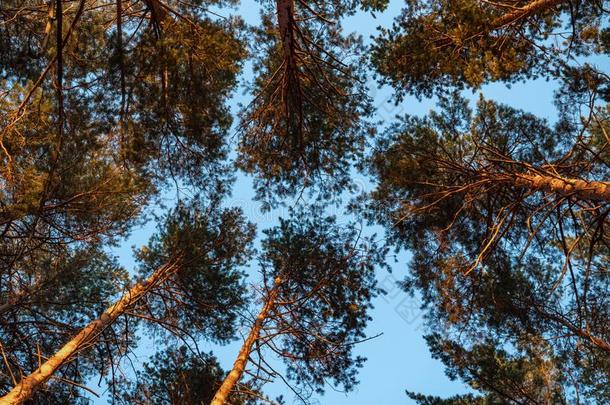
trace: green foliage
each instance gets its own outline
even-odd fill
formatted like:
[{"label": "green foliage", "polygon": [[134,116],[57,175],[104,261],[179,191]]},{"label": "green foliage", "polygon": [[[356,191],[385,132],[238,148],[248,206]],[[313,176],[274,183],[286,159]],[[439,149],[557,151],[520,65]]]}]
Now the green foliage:
[{"label": "green foliage", "polygon": [[486,397],[475,396],[471,394],[459,395],[444,399],[439,397],[425,395],[412,392],[406,390],[407,396],[418,404],[423,405],[499,405],[504,403],[502,399],[495,398],[491,395]]},{"label": "green foliage", "polygon": [[[238,35],[242,23],[236,20],[220,23],[207,19],[201,19],[191,24],[182,20],[173,21],[165,26],[163,36],[159,39],[151,32],[144,34],[139,43],[124,55],[130,106],[123,119],[126,140],[125,151],[126,158],[147,175],[163,183],[169,178],[175,178],[198,189],[214,189],[208,185],[219,175],[226,176],[222,161],[226,158],[227,151],[225,136],[231,124],[232,120],[226,101],[233,91],[245,52],[244,46]],[[119,88],[116,73],[113,81],[114,89]],[[227,181],[222,177],[218,181]]]},{"label": "green foliage", "polygon": [[[98,316],[121,292],[128,279],[126,272],[112,259],[98,249],[90,247],[73,251],[67,250],[62,254],[56,251],[46,253],[40,252],[19,263],[21,279],[2,277],[3,285],[18,283],[20,287],[19,294],[10,295],[2,294],[2,308],[0,312],[0,334],[4,350],[11,350],[2,370],[0,391],[4,393],[14,385],[9,375],[29,374],[40,365],[39,354],[56,352],[66,342],[66,337],[74,334],[87,323]],[[112,336],[113,332],[108,330],[109,334],[100,338],[100,346],[94,351],[63,368],[57,377],[80,383],[106,366],[106,359],[115,355],[124,348],[120,345],[103,345],[104,338]],[[70,397],[77,401],[81,394],[73,387],[56,383],[49,385],[49,392],[39,394],[34,403],[46,404],[64,398]],[[129,330],[120,331],[128,341],[134,339]],[[41,268],[46,269],[44,273],[39,272]]]},{"label": "green foliage", "polygon": [[162,291],[147,297],[147,313],[159,322],[167,330],[203,336],[222,342],[228,341],[234,336],[237,313],[245,304],[245,287],[243,283],[243,274],[240,269],[252,255],[251,245],[255,234],[254,226],[246,221],[240,209],[221,209],[216,205],[204,206],[196,202],[190,205],[179,204],[165,219],[157,234],[152,237],[148,245],[136,252],[140,265],[140,275],[144,278],[173,257],[180,257],[178,270],[171,280],[164,283]]},{"label": "green foliage", "polygon": [[[430,1],[408,0],[402,13],[391,29],[382,29],[372,48],[372,63],[379,74],[381,83],[393,85],[399,98],[406,94],[426,97],[436,93],[441,94],[448,89],[470,87],[477,88],[483,84],[496,81],[511,82],[545,76],[557,75],[557,67],[563,64],[563,58],[590,53],[603,41],[598,31],[602,26],[601,2],[580,2],[574,7],[568,2],[552,2],[533,13],[503,21],[503,17],[529,6],[531,1],[510,1],[504,6],[498,3],[473,0],[438,0]],[[558,34],[564,26],[568,33],[564,36]]]},{"label": "green foliage", "polygon": [[[105,23],[117,17],[106,7],[85,8],[79,15],[77,6],[68,8],[64,16],[66,42],[64,46],[62,67],[64,86],[61,106],[55,93],[56,68],[45,70],[39,67],[40,76],[28,73],[32,66],[28,58],[12,57],[3,60],[2,99],[0,109],[2,113],[0,162],[3,175],[0,219],[15,233],[22,222],[35,222],[42,217],[53,236],[82,239],[125,234],[151,198],[172,181],[191,188],[196,192],[226,192],[230,176],[224,161],[228,152],[224,138],[232,122],[226,102],[234,87],[246,51],[239,36],[241,23],[232,20],[221,23],[201,17],[192,10],[179,19],[166,21],[161,39],[142,27],[136,7],[134,15],[122,17],[123,29],[132,34],[129,42],[124,31],[123,48],[117,49],[117,31]],[[35,54],[37,61],[52,66],[56,52],[51,38],[44,49],[37,38],[53,37],[54,30],[50,19],[51,31],[45,35],[45,19],[37,19],[30,13],[19,14],[19,7],[3,3],[7,20],[1,34],[9,55]]]},{"label": "green foliage", "polygon": [[[526,113],[481,99],[475,116],[464,99],[455,96],[450,99],[441,101],[439,111],[422,118],[408,116],[389,130],[387,136],[380,141],[372,157],[371,172],[378,180],[377,188],[371,195],[374,202],[371,208],[371,215],[381,214],[378,219],[384,221],[391,233],[405,239],[414,246],[420,243],[426,243],[419,230],[428,228],[442,230],[451,228],[457,233],[459,228],[464,238],[460,244],[466,244],[471,234],[475,246],[469,246],[473,251],[480,236],[476,234],[485,230],[475,225],[485,214],[475,205],[492,203],[491,209],[497,209],[513,201],[523,192],[518,188],[512,188],[501,182],[488,184],[484,182],[486,176],[500,175],[521,170],[520,164],[532,164],[559,156],[557,141],[563,133],[549,128],[546,122]],[[454,221],[463,210],[478,216],[472,222]],[[489,194],[496,194],[499,198],[489,202]]]},{"label": "green foliage", "polygon": [[389,0],[363,0],[361,6],[363,10],[367,11],[376,12],[374,11],[380,12],[384,11],[387,7],[389,4]]},{"label": "green foliage", "polygon": [[455,378],[459,376],[474,388],[488,393],[483,403],[500,403],[505,400],[514,403],[547,403],[560,404],[567,403],[564,396],[561,378],[562,374],[556,368],[553,360],[545,349],[546,344],[542,341],[536,341],[535,337],[530,340],[520,342],[520,346],[525,346],[523,355],[512,355],[501,349],[496,349],[496,342],[482,342],[467,350],[453,342],[444,340],[437,335],[432,335],[427,337],[433,356],[442,360],[448,367],[447,372],[450,377]]},{"label": "green foliage", "polygon": [[[603,107],[595,109],[598,124],[588,125],[570,120],[571,106],[554,128],[535,116],[481,98],[474,114],[463,99],[455,96],[440,103],[440,111],[423,118],[408,117],[391,129],[372,156],[371,172],[378,180],[377,189],[371,193],[367,215],[385,225],[392,243],[411,250],[410,274],[403,283],[407,292],[421,292],[429,326],[437,335],[430,343],[434,353],[445,363],[450,376],[466,381],[474,388],[485,393],[485,398],[455,398],[447,401],[468,401],[565,403],[575,399],[571,384],[578,384],[580,398],[606,402],[607,391],[591,381],[591,375],[603,382],[608,380],[607,351],[592,340],[609,341],[607,318],[610,313],[605,295],[609,287],[606,272],[607,233],[602,228],[608,212],[595,210],[596,202],[529,189],[511,179],[523,173],[552,173],[556,176],[593,179],[608,178],[608,168],[603,157],[607,142],[598,139],[596,125],[608,126]],[[572,202],[593,210],[574,211]],[[425,404],[436,400],[416,397]]]},{"label": "green foliage", "polygon": [[[37,404],[86,402],[77,388],[96,374],[109,377],[115,400],[127,403],[207,404],[225,375],[212,355],[169,346],[136,371],[135,382],[116,380],[115,368],[137,343],[139,321],[146,322],[149,333],[170,345],[179,340],[195,349],[203,340],[223,344],[235,338],[237,323],[248,305],[244,268],[254,256],[255,229],[238,209],[222,208],[237,168],[253,176],[256,195],[270,209],[307,192],[321,204],[339,202],[352,184],[354,161],[376,180],[376,190],[363,197],[363,216],[386,227],[389,245],[412,254],[403,288],[421,295],[429,329],[428,344],[451,378],[462,380],[478,393],[443,399],[407,392],[410,398],[421,404],[465,404],[610,402],[610,323],[607,200],[586,194],[609,178],[610,86],[604,69],[585,58],[609,53],[608,1],[510,0],[502,2],[470,0],[409,0],[392,28],[381,29],[368,55],[360,36],[344,34],[342,23],[359,10],[374,13],[386,10],[389,0],[276,1],[263,3],[262,25],[248,30],[239,18],[216,18],[209,8],[237,5],[237,1],[118,0],[113,2],[8,0],[0,5],[0,338],[1,345],[0,392],[6,393],[22,375],[30,373],[123,293],[131,277],[107,252],[153,213],[160,227],[147,245],[136,252],[138,278],[145,278],[175,259],[178,265],[72,360],[30,401]],[[257,289],[269,309],[249,355],[259,381],[278,376],[263,356],[272,352],[283,359],[297,398],[303,402],[329,385],[353,391],[364,360],[353,348],[364,339],[373,299],[382,292],[376,285],[375,270],[383,267],[387,250],[351,224],[342,225],[317,207],[297,209],[264,234],[259,261],[263,282]],[[558,121],[553,125],[534,115],[481,98],[473,111],[457,91],[494,82],[512,83],[541,77],[557,81]],[[394,86],[398,102],[406,95],[440,98],[439,110],[424,117],[407,116],[390,126],[365,162],[362,158],[374,133],[372,102],[365,82],[368,56],[382,83]],[[250,56],[255,76],[247,88],[254,100],[240,111],[237,149],[231,151],[227,136],[234,120],[228,104],[246,58]],[[261,395],[253,383],[241,383],[230,403],[241,404]],[[526,176],[543,177],[571,187],[535,184]],[[168,210],[164,202],[175,189],[178,203]]]},{"label": "green foliage", "polygon": [[[138,371],[134,382],[125,381],[119,388],[111,402],[116,401],[121,404],[196,405],[209,404],[225,375],[213,354],[202,353],[198,355],[189,351],[188,347],[182,346],[178,348],[156,353],[148,363],[144,363],[142,370]],[[237,393],[229,398],[228,405],[240,405],[246,403],[244,396]]]},{"label": "green foliage", "polygon": [[[273,15],[264,15],[262,26],[254,31],[254,67],[255,79],[250,89],[256,99],[242,110],[238,164],[242,169],[256,177],[255,187],[259,198],[271,203],[281,202],[282,198],[297,195],[308,189],[318,189],[320,199],[333,199],[351,183],[350,166],[352,162],[362,156],[367,138],[372,129],[366,121],[372,111],[365,83],[363,65],[355,55],[363,51],[361,40],[353,34],[344,38],[340,29],[320,21],[308,10],[297,3],[295,15],[300,21],[289,27],[290,39],[283,41]],[[327,2],[318,11],[330,18],[345,14],[340,2]]]},{"label": "green foliage", "polygon": [[[129,281],[125,270],[104,254],[136,225],[146,220],[147,207],[162,208],[157,197],[170,186],[188,187],[190,192],[219,198],[227,192],[232,179],[228,169],[226,136],[232,121],[227,103],[247,52],[240,33],[243,24],[236,20],[217,21],[204,17],[197,7],[213,3],[199,1],[189,7],[174,1],[165,3],[176,12],[160,23],[161,33],[150,29],[147,1],[130,5],[117,20],[118,2],[100,4],[88,2],[63,2],[61,64],[58,59],[56,2],[10,1],[0,5],[0,73],[0,263],[0,339],[9,358],[1,367],[3,393],[15,383],[10,376],[31,373],[43,359],[57,351],[77,330],[99,316],[120,294]],[[223,231],[210,229],[193,219],[191,240],[175,236],[181,223],[174,222],[173,237],[191,248],[182,271],[171,286],[175,288],[206,286],[189,292],[187,316],[193,316],[192,328],[198,327],[213,310],[208,306],[210,286],[225,288],[216,303],[230,307],[244,305],[240,266],[248,256],[253,230],[236,211],[227,211],[206,225],[227,228]],[[102,374],[125,353],[125,349],[134,343],[135,322],[126,318],[99,336],[94,348],[61,369],[59,376],[82,384],[94,371]],[[213,317],[215,325],[202,327],[202,333],[223,341],[232,337],[233,328],[220,323],[234,323],[235,313],[229,310],[225,317]],[[58,397],[48,392],[40,400],[58,404],[73,401],[76,388],[53,382]],[[194,265],[191,261],[204,258],[201,250],[216,243],[206,238],[224,237],[227,243],[213,248],[204,264]],[[185,207],[174,219],[187,221]],[[225,237],[224,232],[239,232],[237,237]],[[174,328],[182,321],[172,319]],[[159,250],[156,259],[166,253]]]},{"label": "green foliage", "polygon": [[331,383],[348,391],[353,389],[357,382],[357,369],[363,366],[365,359],[352,353],[354,344],[366,338],[365,329],[370,318],[371,300],[381,292],[376,284],[375,271],[384,261],[384,250],[379,248],[372,239],[362,238],[359,231],[352,226],[340,226],[333,217],[324,217],[321,212],[315,211],[311,214],[296,211],[288,220],[282,219],[279,226],[265,231],[266,237],[262,243],[264,252],[259,260],[267,290],[271,290],[277,278],[281,280],[277,302],[278,309],[269,321],[271,330],[286,331],[274,342],[277,352],[283,355],[287,363],[288,375],[301,389],[300,394],[301,400],[314,392],[322,393],[326,384]]}]

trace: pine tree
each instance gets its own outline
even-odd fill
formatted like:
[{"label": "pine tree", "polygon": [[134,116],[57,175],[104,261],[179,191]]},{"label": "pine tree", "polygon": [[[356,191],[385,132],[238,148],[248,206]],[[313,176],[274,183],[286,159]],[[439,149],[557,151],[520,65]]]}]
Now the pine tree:
[{"label": "pine tree", "polygon": [[301,402],[305,403],[313,393],[323,394],[326,383],[351,391],[357,383],[357,369],[361,367],[366,359],[353,355],[353,346],[366,338],[364,328],[370,319],[368,312],[371,307],[371,299],[380,293],[375,280],[374,271],[383,261],[383,250],[377,248],[372,241],[361,237],[360,233],[352,228],[338,225],[332,217],[323,217],[319,211],[308,217],[302,212],[294,215],[288,220],[281,220],[279,226],[266,231],[266,238],[263,242],[264,251],[259,260],[264,283],[261,289],[261,308],[252,325],[233,365],[211,403],[217,405],[226,403],[228,397],[245,374],[249,363],[255,369],[246,373],[256,379],[274,378],[282,374],[272,367],[267,356],[275,354],[286,362],[287,374],[283,379],[294,383],[292,390]]},{"label": "pine tree", "polygon": [[[253,227],[244,220],[239,210],[220,210],[218,205],[211,205],[205,209],[197,204],[192,206],[178,206],[167,218],[159,233],[153,237],[149,246],[140,251],[142,279],[125,291],[119,299],[80,330],[55,353],[45,353],[47,360],[42,363],[39,350],[37,367],[29,372],[25,370],[10,375],[25,375],[2,399],[8,404],[19,404],[27,400],[61,369],[67,366],[72,358],[91,347],[101,348],[101,373],[105,370],[113,360],[112,353],[102,352],[109,345],[115,350],[128,348],[133,340],[130,329],[114,331],[110,328],[120,318],[125,318],[126,326],[128,317],[147,320],[155,328],[169,331],[179,336],[198,336],[209,340],[226,341],[233,337],[237,311],[245,304],[245,293],[239,268],[248,257],[253,236]],[[85,290],[95,285],[91,282],[82,286],[74,286],[77,293],[86,294]],[[49,332],[45,331],[40,337],[49,337]],[[82,307],[84,302],[76,302],[77,308]],[[71,295],[69,299],[79,299],[78,295]]]},{"label": "pine tree", "polygon": [[[342,17],[355,13],[354,2],[336,1],[312,4],[304,1],[277,0],[275,9],[266,11],[261,26],[255,30],[255,79],[251,86],[254,99],[242,112],[239,166],[256,176],[257,197],[271,203],[281,202],[282,198],[301,194],[304,190],[314,188],[322,199],[334,199],[350,182],[350,164],[362,155],[371,127],[367,121],[372,111],[365,84],[364,65],[357,55],[363,52],[362,41],[354,35],[343,36],[340,23]],[[383,4],[367,4],[365,8],[384,8]]]},{"label": "pine tree", "polygon": [[[404,290],[422,295],[432,355],[443,363],[450,378],[463,381],[477,392],[444,399],[406,391],[409,397],[422,404],[610,403],[610,307],[608,300],[610,165],[610,82],[605,68],[594,63],[609,53],[608,1],[532,0],[485,1],[409,0],[392,28],[382,29],[368,50],[358,35],[343,32],[344,20],[359,11],[383,11],[388,0],[329,1],[281,0],[263,3],[260,27],[247,27],[239,18],[215,16],[211,8],[236,5],[237,1],[10,0],[0,3],[0,360],[0,403],[86,403],[83,392],[93,375],[107,380],[112,400],[127,403],[254,403],[268,400],[259,388],[269,380],[282,379],[303,404],[330,386],[353,391],[364,360],[353,348],[364,339],[373,299],[381,292],[374,279],[390,245],[412,253]],[[474,108],[459,93],[495,82],[510,84],[541,78],[555,82],[556,123],[482,97]],[[318,207],[301,206],[306,192],[321,204],[339,203],[352,184],[355,161],[376,181],[375,191],[362,197],[361,214],[386,228],[389,245],[381,247],[352,224],[342,225]],[[375,131],[374,112],[365,81],[371,67],[381,84],[392,84],[397,102],[408,95],[439,98],[439,108],[425,117],[405,116],[392,123],[363,160]],[[239,209],[224,208],[237,169],[253,175],[256,196],[268,210],[295,198],[298,208],[265,234],[258,257],[254,252],[255,228]],[[155,219],[160,227],[148,244],[133,253],[139,263],[134,270],[121,267],[111,253],[135,227]],[[228,105],[246,57],[251,59],[255,76],[246,88],[253,100],[240,111],[235,150],[228,141],[233,118]],[[118,369],[145,334],[159,341],[160,349],[130,380],[119,377]],[[225,344],[236,338],[239,321],[248,326],[232,369],[224,373],[213,355],[199,352],[199,343]],[[244,269],[257,256],[262,282],[256,288],[256,316],[244,316],[249,303]],[[284,360],[283,371],[272,358]]]},{"label": "pine tree", "polygon": [[379,74],[381,82],[395,87],[399,96],[410,94],[420,97],[444,92],[453,88],[478,87],[483,84],[495,81],[512,82],[539,77],[553,77],[566,63],[575,62],[574,58],[597,52],[602,44],[607,28],[603,24],[603,17],[606,9],[604,1],[578,2],[559,0],[514,0],[502,2],[471,0],[448,1],[444,0],[425,1],[409,0],[401,15],[391,29],[383,29],[372,49],[372,63]]},{"label": "pine tree", "polygon": [[[392,127],[378,143],[368,170],[377,180],[377,189],[371,194],[366,215],[385,225],[393,245],[409,249],[413,255],[403,288],[422,293],[430,332],[428,340],[433,355],[444,363],[451,378],[459,378],[484,395],[457,396],[446,400],[409,393],[411,398],[421,403],[537,403],[608,402],[608,328],[607,279],[609,162],[608,157],[608,79],[603,70],[581,58],[605,52],[607,39],[602,22],[605,12],[602,3],[538,1],[502,3],[474,2],[409,2],[398,24],[376,40],[373,61],[384,82],[394,84],[399,99],[407,93],[420,97],[437,94],[440,100],[439,109],[422,118],[407,116]],[[559,118],[554,126],[531,114],[481,98],[474,113],[454,89],[475,88],[495,80],[507,83],[542,76],[557,82],[556,101]],[[570,27],[565,43],[551,42],[557,27]]]},{"label": "pine tree", "polygon": [[[235,20],[217,21],[205,17],[194,7],[177,2],[127,2],[55,1],[44,3],[36,1],[10,1],[0,4],[1,99],[0,146],[0,336],[3,354],[1,388],[3,394],[32,372],[118,297],[130,278],[106,252],[143,221],[150,206],[160,208],[158,197],[170,187],[188,188],[191,193],[217,200],[228,191],[231,176],[225,161],[228,151],[225,137],[232,122],[226,102],[233,90],[246,51],[239,34],[241,23]],[[134,343],[133,321],[107,328],[96,340],[95,349],[79,355],[77,360],[61,366],[48,387],[58,395],[40,391],[34,401],[78,401],[75,388],[95,373],[102,374]],[[238,213],[224,213],[242,233],[241,242],[246,243],[253,234],[247,226],[241,227]],[[218,340],[227,339],[232,329],[213,326],[202,331],[203,336],[218,332]],[[233,283],[235,297],[243,292],[237,273],[227,273],[228,277],[217,282]],[[244,299],[227,298],[226,304],[242,304]]]}]

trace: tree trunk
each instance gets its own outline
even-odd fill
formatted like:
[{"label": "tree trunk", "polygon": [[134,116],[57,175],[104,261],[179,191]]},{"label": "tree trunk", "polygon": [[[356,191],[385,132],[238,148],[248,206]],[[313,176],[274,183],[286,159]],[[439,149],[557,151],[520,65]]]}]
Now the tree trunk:
[{"label": "tree trunk", "polygon": [[498,29],[506,25],[511,24],[518,20],[528,17],[542,10],[550,8],[567,1],[568,0],[535,0],[523,7],[515,9],[495,19],[491,23],[491,29]]},{"label": "tree trunk", "polygon": [[598,181],[588,181],[577,179],[564,178],[557,176],[534,175],[524,174],[516,174],[515,184],[520,187],[549,192],[555,192],[567,196],[574,195],[583,200],[591,200],[610,201],[610,182]]},{"label": "tree trunk", "polygon": [[168,15],[168,12],[164,5],[158,0],[144,0],[145,3],[150,11],[151,15],[151,24],[157,36],[160,37],[162,30],[162,26],[165,19]]},{"label": "tree trunk", "polygon": [[35,371],[22,379],[10,392],[0,399],[0,404],[5,405],[21,404],[27,400],[64,364],[69,361],[79,350],[88,345],[98,337],[100,333],[149,291],[153,287],[164,281],[166,277],[177,269],[177,260],[172,260],[155,271],[149,278],[138,283],[124,294],[116,303],[112,305],[97,319],[91,322]]},{"label": "tree trunk", "polygon": [[283,47],[284,53],[284,58],[289,60],[294,52],[294,18],[295,9],[293,0],[278,0],[276,4],[278,21],[278,26]]},{"label": "tree trunk", "polygon": [[[512,24],[519,20],[529,17],[541,11],[555,6],[561,3],[567,2],[567,0],[535,0],[525,6],[515,9],[492,20],[486,28],[482,31],[477,33],[479,35],[484,35],[508,25]],[[446,35],[433,41],[435,47],[439,48],[452,45],[457,46],[458,44],[455,38]],[[472,36],[475,33],[470,33],[468,37]],[[464,39],[459,41],[460,45]]]},{"label": "tree trunk", "polygon": [[54,12],[55,8],[54,5],[54,1],[50,1],[48,7],[47,18],[47,22],[45,28],[45,32],[43,40],[41,44],[41,49],[46,49],[53,26],[53,24],[55,17]]},{"label": "tree trunk", "polygon": [[243,375],[248,359],[254,344],[259,337],[263,325],[275,303],[281,281],[281,277],[275,278],[275,284],[273,288],[266,297],[265,302],[254,323],[245,341],[242,346],[231,370],[226,377],[212,400],[210,405],[225,405],[231,392]]}]

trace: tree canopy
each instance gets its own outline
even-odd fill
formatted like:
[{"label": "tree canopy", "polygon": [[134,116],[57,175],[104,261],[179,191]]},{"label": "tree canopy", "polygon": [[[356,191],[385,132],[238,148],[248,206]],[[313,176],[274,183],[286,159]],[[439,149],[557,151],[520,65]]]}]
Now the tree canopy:
[{"label": "tree canopy", "polygon": [[[353,19],[393,10],[388,0],[259,1],[259,19],[250,18],[255,5],[240,5],[237,0],[6,0],[0,7],[0,404],[87,404],[103,390],[100,401],[125,404],[243,404],[323,401],[329,389],[355,392],[365,360],[359,344],[374,339],[385,327],[375,323],[374,303],[383,293],[378,277],[391,268],[403,293],[421,299],[425,340],[434,359],[441,362],[449,379],[461,381],[470,390],[445,398],[403,383],[401,398],[423,404],[551,404],[610,403],[610,232],[610,82],[607,59],[610,49],[609,2],[605,0],[405,0],[393,24],[381,24],[369,39]],[[494,100],[494,89],[544,82],[554,102],[537,115],[510,99]],[[406,112],[393,118],[379,112],[377,91]],[[267,394],[266,383],[283,382],[286,393],[275,399]],[[250,203],[271,212],[270,221],[252,212]],[[140,238],[130,256],[124,252],[130,235]],[[437,106],[424,115],[417,108],[433,101]],[[253,201],[234,204],[233,191]],[[532,89],[531,100],[543,100]]]}]

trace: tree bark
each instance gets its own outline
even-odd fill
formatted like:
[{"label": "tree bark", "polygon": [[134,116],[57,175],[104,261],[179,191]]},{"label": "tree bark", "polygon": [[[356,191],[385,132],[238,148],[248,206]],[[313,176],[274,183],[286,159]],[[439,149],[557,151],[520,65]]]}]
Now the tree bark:
[{"label": "tree bark", "polygon": [[279,286],[281,283],[281,277],[275,278],[275,285],[266,297],[265,302],[254,323],[245,341],[242,346],[231,370],[226,377],[212,400],[210,405],[225,405],[231,392],[243,375],[251,351],[254,344],[259,337],[264,323],[275,304],[275,301],[279,291]]},{"label": "tree bark", "polygon": [[518,20],[528,17],[542,10],[550,8],[567,1],[568,0],[535,0],[523,7],[515,9],[495,19],[491,23],[491,29],[498,29],[506,25],[511,24]]},{"label": "tree bark", "polygon": [[610,182],[600,181],[587,181],[583,180],[541,175],[517,174],[515,180],[516,185],[520,187],[549,192],[553,192],[567,196],[574,195],[585,200],[589,200],[610,201]]},{"label": "tree bark", "polygon": [[47,21],[45,28],[45,32],[43,40],[41,44],[41,49],[46,49],[53,26],[53,23],[55,19],[54,11],[55,9],[54,4],[54,0],[50,1],[48,6]]},{"label": "tree bark", "polygon": [[171,261],[157,269],[150,277],[138,283],[123,295],[116,303],[112,305],[97,319],[91,322],[35,371],[22,379],[10,392],[0,399],[0,405],[8,405],[21,404],[27,400],[64,364],[69,361],[81,349],[95,340],[103,330],[113,323],[116,319],[155,286],[164,281],[166,277],[177,269],[178,263],[176,259]]},{"label": "tree bark", "polygon": [[147,6],[150,11],[151,15],[151,23],[158,37],[161,35],[162,28],[162,24],[167,16],[168,16],[168,12],[166,8],[160,0],[144,0],[144,2]]},{"label": "tree bark", "polygon": [[278,26],[283,47],[284,53],[284,58],[288,60],[291,58],[294,51],[294,17],[295,9],[293,0],[278,0],[276,4],[278,21]]}]

